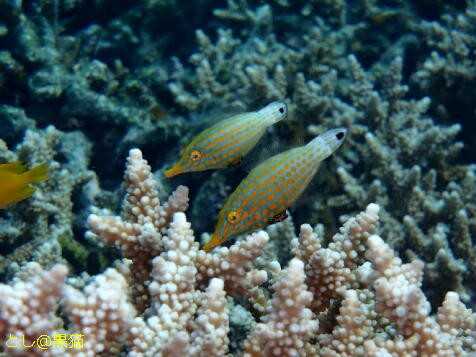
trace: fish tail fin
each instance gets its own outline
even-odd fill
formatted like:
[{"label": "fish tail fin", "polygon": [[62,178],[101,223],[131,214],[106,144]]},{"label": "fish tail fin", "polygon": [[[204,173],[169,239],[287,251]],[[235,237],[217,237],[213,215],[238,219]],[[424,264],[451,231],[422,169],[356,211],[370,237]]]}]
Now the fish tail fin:
[{"label": "fish tail fin", "polygon": [[35,183],[43,181],[47,179],[48,177],[48,168],[46,163],[43,163],[33,168],[26,172],[25,173],[28,177],[29,184],[30,183]]},{"label": "fish tail fin", "polygon": [[35,192],[35,188],[31,186],[27,186],[18,191],[15,197],[15,201],[13,202],[17,202],[25,199],[29,197]]}]

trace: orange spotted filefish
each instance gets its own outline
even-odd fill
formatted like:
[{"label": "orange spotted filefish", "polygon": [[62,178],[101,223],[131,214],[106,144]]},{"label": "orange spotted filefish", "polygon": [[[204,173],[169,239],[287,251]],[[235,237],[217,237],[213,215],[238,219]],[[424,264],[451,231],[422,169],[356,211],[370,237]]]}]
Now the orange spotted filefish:
[{"label": "orange spotted filefish", "polygon": [[209,252],[215,247],[236,236],[262,228],[269,224],[276,223],[286,218],[286,211],[299,197],[309,184],[323,161],[339,148],[346,136],[347,128],[338,128],[326,132],[316,137],[306,145],[289,150],[274,156],[261,163],[249,173],[230,196],[218,216],[218,222],[214,233],[204,247],[205,251]]},{"label": "orange spotted filefish", "polygon": [[258,111],[245,113],[233,116],[218,123],[202,132],[190,142],[184,150],[180,159],[174,166],[165,172],[165,176],[169,178],[179,174],[194,171],[202,171],[212,169],[222,168],[238,164],[241,160],[257,143],[263,135],[268,127],[283,119],[287,114],[287,108],[285,103],[281,102],[273,102]]},{"label": "orange spotted filefish", "polygon": [[36,183],[47,179],[47,164],[42,164],[31,169],[27,170],[25,165],[18,162],[11,162],[13,163],[0,164],[0,208],[3,208],[9,204],[25,199],[32,195],[35,191],[34,187],[30,186],[31,183]]}]

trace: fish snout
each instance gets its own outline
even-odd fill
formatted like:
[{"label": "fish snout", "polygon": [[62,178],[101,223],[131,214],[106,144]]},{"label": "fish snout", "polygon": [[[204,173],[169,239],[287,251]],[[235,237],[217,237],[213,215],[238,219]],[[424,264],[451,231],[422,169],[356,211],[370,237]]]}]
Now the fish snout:
[{"label": "fish snout", "polygon": [[215,232],[206,243],[203,247],[203,250],[207,252],[208,253],[212,251],[213,249],[221,244],[221,241],[219,235]]},{"label": "fish snout", "polygon": [[166,178],[170,178],[174,176],[178,175],[182,173],[182,170],[176,165],[171,168],[167,170],[166,170],[164,174]]}]

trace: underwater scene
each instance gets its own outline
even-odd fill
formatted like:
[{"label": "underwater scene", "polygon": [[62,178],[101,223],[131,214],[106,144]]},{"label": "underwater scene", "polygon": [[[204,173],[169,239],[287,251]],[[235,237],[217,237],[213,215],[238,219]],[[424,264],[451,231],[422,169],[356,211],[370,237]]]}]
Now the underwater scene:
[{"label": "underwater scene", "polygon": [[431,357],[476,356],[476,5],[476,0],[190,0],[0,0],[0,356],[113,356],[267,357],[279,356],[370,357]]}]

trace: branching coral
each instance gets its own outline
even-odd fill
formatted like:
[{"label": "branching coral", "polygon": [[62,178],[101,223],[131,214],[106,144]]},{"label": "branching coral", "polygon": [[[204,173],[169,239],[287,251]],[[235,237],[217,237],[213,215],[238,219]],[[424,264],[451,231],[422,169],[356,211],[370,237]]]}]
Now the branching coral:
[{"label": "branching coral", "polygon": [[147,286],[149,281],[149,273],[151,269],[151,261],[153,257],[157,256],[162,249],[162,238],[174,212],[184,212],[188,206],[188,189],[182,186],[171,196],[168,202],[161,206],[152,176],[150,167],[142,157],[142,153],[138,150],[132,150],[129,155],[127,169],[125,173],[125,186],[127,194],[125,200],[123,217],[90,215],[88,219],[88,223],[94,233],[101,235],[107,244],[120,246],[125,258],[132,260],[131,271],[131,278],[134,282],[133,289],[133,296],[137,307],[141,310],[148,304]]},{"label": "branching coral", "polygon": [[[470,98],[475,95],[476,71],[476,63],[475,59],[476,49],[476,2],[467,0],[464,12],[444,14],[439,21],[424,21],[414,29],[422,35],[423,41],[428,48],[429,55],[413,75],[412,83],[425,93],[432,96],[435,103],[433,104],[435,115],[446,121],[453,122],[461,122],[468,130],[475,127],[471,120],[474,119],[476,107]],[[474,149],[475,141],[464,132],[464,136]]]},{"label": "branching coral", "polygon": [[174,214],[174,219],[164,239],[165,252],[153,260],[152,282],[149,287],[153,302],[154,314],[150,318],[137,317],[134,321],[128,337],[130,341],[131,351],[131,356],[155,356],[159,354],[202,356],[219,356],[224,355],[228,347],[228,317],[223,280],[216,278],[211,279],[207,289],[203,292],[196,288],[196,244],[190,226],[182,213]]},{"label": "branching coral", "polygon": [[308,343],[318,328],[318,320],[312,318],[312,312],[307,307],[312,302],[313,296],[307,289],[305,281],[304,263],[298,259],[292,259],[285,270],[280,272],[273,287],[274,296],[271,302],[271,309],[270,313],[262,317],[263,323],[257,324],[254,331],[245,342],[244,357],[259,356],[300,356],[317,354],[315,348]]},{"label": "branching coral", "polygon": [[368,206],[366,211],[351,219],[344,224],[339,233],[335,234],[331,242],[327,248],[321,247],[318,236],[314,233],[309,225],[302,225],[298,242],[294,241],[296,253],[306,264],[306,282],[314,297],[311,307],[313,311],[317,313],[322,312],[329,308],[331,301],[349,289],[358,287],[358,267],[363,261],[363,254],[368,237],[375,231],[378,220],[379,209],[377,205],[373,204]]},{"label": "branching coral", "polygon": [[[469,356],[476,353],[475,316],[460,301],[469,302],[475,292],[476,172],[468,147],[474,149],[473,133],[475,73],[475,1],[435,2],[422,17],[418,12],[424,2],[297,0],[229,0],[226,4],[161,0],[129,2],[73,0],[69,1],[0,1],[0,86],[2,90],[0,163],[21,160],[30,166],[48,161],[51,177],[39,185],[34,196],[0,213],[2,255],[0,273],[8,279],[17,272],[10,284],[0,284],[0,338],[6,342],[11,334],[31,344],[39,334],[85,334],[83,349],[0,347],[6,355],[145,355],[206,356],[243,355],[402,356]],[[121,214],[112,213],[103,198],[114,193],[101,191],[90,165],[111,188],[118,179],[119,161],[128,148],[140,145],[145,153],[161,151],[152,164],[160,167],[196,127],[204,126],[204,122],[186,123],[213,110],[253,110],[273,100],[287,101],[290,118],[272,129],[263,141],[289,144],[318,134],[333,125],[350,127],[346,147],[322,168],[322,190],[311,190],[293,214],[294,222],[342,222],[344,227],[332,237],[330,225],[301,226],[299,237],[289,244],[295,233],[292,219],[209,253],[201,251],[195,235],[211,227],[215,208],[229,190],[228,171],[210,176],[194,203],[194,233],[184,213],[188,206],[188,189],[180,185],[165,204],[160,204],[157,186],[164,192],[139,150],[130,150],[125,179],[126,196]],[[101,244],[119,247],[115,268],[96,268],[97,276],[65,277],[75,262],[65,254],[65,241],[79,246],[86,216],[93,205],[87,243],[95,250]],[[80,271],[93,260],[93,253],[81,251]],[[206,175],[189,177],[193,196]],[[50,123],[63,130],[83,130],[65,133],[53,128]]]},{"label": "branching coral", "polygon": [[11,345],[7,342],[6,346],[19,346],[11,349],[12,354],[25,355],[28,349],[23,346],[31,346],[39,336],[52,331],[56,328],[59,320],[55,318],[54,313],[58,299],[61,295],[67,273],[66,267],[62,265],[56,265],[49,271],[44,271],[38,263],[31,262],[26,265],[22,272],[15,277],[11,285],[0,285],[0,298],[2,302],[0,316],[0,333],[2,341],[12,341]]},{"label": "branching coral", "polygon": [[[181,185],[170,198],[168,202],[161,206],[149,166],[138,149],[134,149],[130,151],[125,177],[126,196],[123,217],[91,215],[88,220],[92,232],[105,238],[106,243],[120,246],[124,256],[132,261],[130,267],[134,290],[133,294],[136,306],[142,311],[149,302],[149,293],[147,289],[150,282],[149,272],[152,266],[158,264],[154,258],[164,251],[174,251],[179,247],[186,245],[183,249],[193,258],[191,264],[196,270],[198,282],[203,288],[207,285],[209,280],[214,277],[221,277],[225,282],[225,286],[229,294],[243,293],[257,284],[261,283],[263,279],[256,278],[256,274],[252,273],[252,261],[259,255],[261,250],[267,242],[268,238],[266,234],[258,234],[237,245],[229,250],[225,248],[220,248],[217,253],[208,254],[202,251],[198,252],[198,244],[193,242],[193,234],[189,243],[173,241],[166,235],[173,213],[184,211],[188,205],[188,189]],[[183,234],[176,234],[182,238]],[[253,276],[252,281],[247,278]]]},{"label": "branching coral", "polygon": [[[440,302],[445,295],[436,282],[438,276],[445,276],[466,301],[473,292],[474,253],[470,243],[474,239],[476,190],[474,165],[460,164],[463,144],[457,140],[461,132],[461,124],[446,126],[437,122],[445,108],[437,96],[415,98],[416,92],[405,83],[405,69],[414,59],[406,55],[407,48],[417,46],[417,38],[423,34],[427,43],[450,65],[432,66],[430,61],[417,72],[417,79],[428,78],[430,89],[448,91],[436,83],[442,77],[459,78],[458,83],[471,79],[473,43],[471,20],[474,16],[473,2],[468,2],[466,14],[459,16],[446,16],[450,25],[420,23],[411,17],[409,8],[378,8],[375,2],[367,1],[353,11],[353,20],[337,15],[331,19],[342,18],[334,28],[327,19],[318,18],[299,29],[300,36],[277,36],[271,25],[281,23],[286,16],[280,13],[281,6],[287,6],[290,13],[299,8],[299,4],[282,4],[255,6],[253,2],[229,1],[228,8],[215,11],[217,16],[228,21],[241,23],[241,33],[252,33],[256,36],[240,36],[227,29],[219,29],[216,42],[205,31],[196,31],[198,50],[190,58],[191,67],[180,65],[169,88],[179,106],[194,111],[208,105],[245,108],[257,107],[259,103],[277,99],[288,101],[289,118],[274,129],[267,141],[292,142],[303,136],[314,136],[331,126],[346,126],[351,131],[344,150],[331,158],[332,167],[341,167],[335,171],[330,168],[324,190],[328,198],[324,201],[320,192],[311,191],[302,208],[308,217],[321,218],[323,204],[330,208],[330,214],[339,217],[342,223],[365,203],[376,202],[384,207],[381,222],[382,232],[393,247],[410,259],[417,257],[427,262],[425,281],[435,302]],[[385,50],[369,72],[360,63],[369,59],[359,51],[359,34],[387,23],[396,24],[415,32],[410,34],[400,30],[398,40],[392,45],[387,37],[390,33],[375,36],[385,42]],[[284,21],[282,30],[285,34],[289,22]],[[467,118],[474,116],[472,105]],[[463,64],[468,62],[468,70],[462,70]],[[336,175],[340,180],[331,180]]]},{"label": "branching coral", "polygon": [[[451,312],[462,306],[456,293],[452,292],[448,293],[442,306],[438,311],[437,319],[430,317],[430,305],[421,289],[423,273],[423,262],[416,260],[407,264],[402,264],[400,259],[395,257],[393,251],[383,241],[379,236],[371,236],[368,240],[368,250],[365,255],[373,263],[374,268],[364,279],[368,281],[375,292],[377,303],[374,309],[395,324],[397,332],[405,338],[403,344],[407,347],[405,352],[408,356],[414,353],[419,356],[430,356],[439,355],[444,356],[465,355],[469,352],[462,347],[475,327],[475,316],[465,310],[453,317]],[[368,342],[366,348],[373,350],[375,344],[380,347],[380,351],[390,353],[398,351],[402,341],[398,340],[382,342],[377,340],[376,342]],[[448,327],[449,322],[454,328]]]},{"label": "branching coral", "polygon": [[[84,190],[84,200],[92,200],[96,192],[91,189],[88,195],[88,185],[94,184],[95,174],[87,169],[91,147],[82,134],[78,132],[64,133],[50,126],[45,129],[33,129],[26,130],[23,142],[11,149],[7,148],[6,143],[0,140],[0,159],[2,163],[17,161],[26,163],[31,167],[43,163],[47,164],[49,172],[49,180],[36,185],[37,190],[33,196],[27,200],[13,205],[3,212],[0,217],[0,238],[2,242],[3,251],[1,272],[5,273],[4,269],[7,264],[14,263],[10,267],[32,260],[49,267],[58,262],[64,262],[59,241],[74,241],[72,230],[73,226],[73,191],[79,191]],[[76,213],[80,213],[80,208],[76,208]]]},{"label": "branching coral", "polygon": [[[333,238],[327,248],[323,248],[322,230],[312,231],[309,225],[302,225],[299,239],[293,243],[293,251],[296,255],[282,271],[277,261],[268,262],[269,272],[254,270],[253,260],[260,255],[269,238],[264,231],[253,234],[227,248],[219,248],[209,255],[200,250],[184,213],[179,211],[172,214],[172,205],[178,210],[187,202],[185,194],[177,203],[177,197],[164,206],[160,206],[147,163],[137,148],[130,151],[125,178],[128,193],[123,217],[93,216],[89,219],[106,241],[117,242],[132,260],[137,259],[133,253],[144,254],[140,232],[154,232],[155,256],[149,256],[151,271],[145,271],[148,281],[133,282],[124,262],[80,284],[76,278],[66,281],[67,267],[57,264],[48,272],[35,263],[29,263],[17,275],[10,285],[0,285],[0,338],[23,335],[30,344],[40,335],[82,336],[83,346],[70,349],[48,345],[43,351],[36,346],[27,348],[32,356],[118,355],[123,350],[131,356],[226,356],[229,350],[230,314],[240,312],[232,297],[250,297],[256,308],[262,302],[263,309],[254,310],[257,322],[250,322],[249,333],[242,348],[235,344],[234,355],[251,356],[351,356],[412,355],[433,356],[437,352],[445,356],[468,356],[476,351],[476,316],[461,303],[457,293],[448,292],[442,306],[434,317],[430,315],[430,305],[421,289],[423,263],[417,260],[404,265],[378,235],[372,235],[378,222],[379,206],[371,204],[355,218],[350,219]],[[149,299],[138,300],[144,305],[137,311],[129,300],[136,284],[143,288]],[[268,273],[272,275],[270,290],[265,286],[256,294],[257,285],[267,280]],[[7,351],[21,356],[27,350],[19,348]],[[132,236],[131,227],[137,227]],[[121,223],[113,227],[111,222]]]},{"label": "branching coral", "polygon": [[[355,82],[351,87],[352,100],[363,116],[354,136],[354,148],[360,158],[347,167],[342,167],[336,170],[344,184],[345,196],[334,197],[329,203],[335,207],[350,207],[361,202],[376,201],[385,207],[382,217],[382,230],[388,242],[400,251],[411,249],[410,258],[417,256],[427,262],[428,280],[435,296],[443,297],[443,292],[437,288],[436,277],[446,276],[445,271],[452,271],[452,286],[465,300],[469,296],[464,287],[471,289],[473,279],[472,274],[464,274],[464,270],[473,271],[474,249],[470,248],[474,229],[476,189],[474,185],[475,165],[457,165],[453,162],[464,145],[454,139],[462,127],[456,124],[446,128],[437,127],[431,119],[423,117],[430,102],[426,97],[416,103],[402,99],[408,88],[400,84],[402,61],[397,58],[392,64],[391,73],[383,78],[384,87],[379,95],[354,57],[350,57],[351,67]],[[362,165],[366,168],[362,171],[354,169]],[[465,258],[466,263],[456,258]]]},{"label": "branching coral", "polygon": [[[66,266],[58,264],[48,271],[44,270],[35,262],[27,264],[14,279],[12,285],[0,285],[2,304],[0,311],[1,333],[2,341],[11,341],[1,347],[10,354],[21,356],[75,356],[81,353],[85,356],[94,356],[105,351],[109,353],[119,352],[122,340],[134,314],[134,309],[127,301],[125,278],[112,268],[95,277],[93,281],[84,288],[84,293],[65,285],[67,270]],[[55,313],[61,304],[71,321],[68,331],[64,329],[65,322]],[[79,344],[74,349],[71,336],[78,337]],[[43,344],[38,341],[41,335]]]}]

